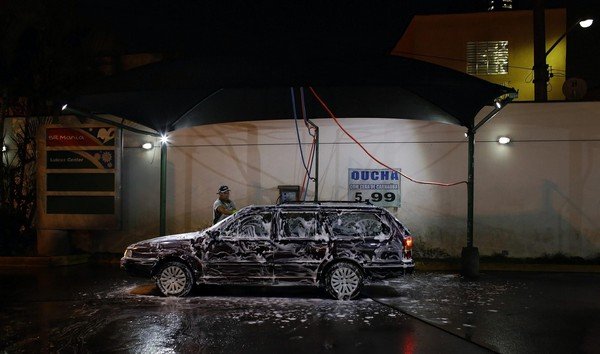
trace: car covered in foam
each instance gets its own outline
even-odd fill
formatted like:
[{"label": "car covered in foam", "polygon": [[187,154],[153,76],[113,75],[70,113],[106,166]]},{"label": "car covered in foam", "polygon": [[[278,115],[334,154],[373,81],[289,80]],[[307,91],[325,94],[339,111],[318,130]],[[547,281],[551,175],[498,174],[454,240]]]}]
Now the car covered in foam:
[{"label": "car covered in foam", "polygon": [[366,280],[372,281],[399,276],[413,271],[412,247],[413,239],[406,227],[388,211],[378,206],[346,203],[292,203],[287,204],[260,206],[248,206],[213,226],[201,231],[160,237],[138,242],[127,247],[120,266],[130,274],[154,278],[159,289],[165,296],[186,296],[196,284],[248,284],[263,285],[286,284],[309,284],[325,288],[330,295],[338,299],[351,299],[357,296]]}]

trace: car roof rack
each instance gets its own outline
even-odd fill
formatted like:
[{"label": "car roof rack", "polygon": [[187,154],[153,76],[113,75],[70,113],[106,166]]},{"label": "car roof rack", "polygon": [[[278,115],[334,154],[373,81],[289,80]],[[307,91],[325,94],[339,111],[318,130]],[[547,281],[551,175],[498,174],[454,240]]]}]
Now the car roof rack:
[{"label": "car roof rack", "polygon": [[374,205],[369,201],[361,201],[363,202],[355,201],[349,201],[329,200],[321,200],[317,201],[291,201],[281,202],[276,205],[289,204],[301,205],[304,204],[315,204],[319,205],[326,204],[339,204],[370,205]]}]

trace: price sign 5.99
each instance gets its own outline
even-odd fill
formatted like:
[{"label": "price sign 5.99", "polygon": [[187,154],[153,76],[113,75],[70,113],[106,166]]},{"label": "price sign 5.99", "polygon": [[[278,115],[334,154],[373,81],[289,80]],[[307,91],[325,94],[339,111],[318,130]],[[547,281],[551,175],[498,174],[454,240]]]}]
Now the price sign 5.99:
[{"label": "price sign 5.99", "polygon": [[400,173],[386,169],[348,169],[348,201],[369,202],[375,205],[386,207],[400,207]]}]

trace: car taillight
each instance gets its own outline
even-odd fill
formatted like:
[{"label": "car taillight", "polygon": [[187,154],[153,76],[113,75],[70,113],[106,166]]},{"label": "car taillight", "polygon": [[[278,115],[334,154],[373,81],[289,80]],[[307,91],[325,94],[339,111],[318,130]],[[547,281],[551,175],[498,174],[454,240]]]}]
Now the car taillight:
[{"label": "car taillight", "polygon": [[408,236],[403,239],[403,243],[406,251],[412,249],[413,244],[413,240],[412,236]]}]

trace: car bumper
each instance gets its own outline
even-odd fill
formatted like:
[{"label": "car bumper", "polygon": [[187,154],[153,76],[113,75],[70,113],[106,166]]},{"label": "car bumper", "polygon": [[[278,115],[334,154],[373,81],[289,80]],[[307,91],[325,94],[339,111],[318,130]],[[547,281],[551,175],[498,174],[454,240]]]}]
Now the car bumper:
[{"label": "car bumper", "polygon": [[153,258],[129,258],[123,257],[120,261],[120,267],[125,270],[129,274],[134,276],[147,277],[152,277],[154,269],[157,263],[157,259]]},{"label": "car bumper", "polygon": [[374,263],[364,267],[365,272],[367,277],[373,279],[381,279],[397,277],[408,273],[412,273],[414,269],[414,261],[410,260],[411,261],[403,261],[400,263]]}]

